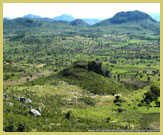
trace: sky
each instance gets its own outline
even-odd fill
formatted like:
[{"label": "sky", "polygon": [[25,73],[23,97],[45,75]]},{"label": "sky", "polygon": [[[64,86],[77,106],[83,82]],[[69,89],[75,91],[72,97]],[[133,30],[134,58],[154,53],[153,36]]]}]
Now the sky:
[{"label": "sky", "polygon": [[47,17],[52,18],[63,14],[67,14],[71,15],[76,18],[96,18],[100,19],[108,18],[114,16],[117,12],[126,11],[130,11],[139,10],[143,12],[150,13],[160,13],[160,3],[4,3],[3,6],[3,17],[14,18],[21,17],[25,15],[30,14],[38,15],[42,17]]}]

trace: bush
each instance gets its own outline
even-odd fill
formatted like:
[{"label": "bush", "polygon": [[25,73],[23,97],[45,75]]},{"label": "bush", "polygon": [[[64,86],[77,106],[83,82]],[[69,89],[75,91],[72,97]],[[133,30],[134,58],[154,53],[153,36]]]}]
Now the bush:
[{"label": "bush", "polygon": [[160,98],[158,98],[157,101],[155,101],[156,106],[159,107],[160,107]]},{"label": "bush", "polygon": [[24,117],[16,115],[12,115],[8,114],[5,118],[6,118],[4,122],[4,131],[9,132],[27,132],[31,130],[30,127],[31,122],[29,120],[25,119],[24,118]]},{"label": "bush", "polygon": [[[143,100],[145,103],[149,105],[152,101],[157,101],[157,100],[160,96],[160,88],[156,86],[151,86],[150,89],[151,90],[146,93],[145,94],[145,98]],[[158,104],[159,104],[159,103],[158,102]]]},{"label": "bush", "polygon": [[88,105],[94,106],[96,103],[94,99],[90,97],[82,97],[78,99]]},{"label": "bush", "polygon": [[117,103],[122,103],[122,98],[121,100],[119,95],[117,95],[116,97],[115,95],[115,100],[112,102]]},{"label": "bush", "polygon": [[158,97],[159,95],[160,97],[160,88],[156,86],[151,86],[150,89],[153,94],[156,94],[154,95]]}]

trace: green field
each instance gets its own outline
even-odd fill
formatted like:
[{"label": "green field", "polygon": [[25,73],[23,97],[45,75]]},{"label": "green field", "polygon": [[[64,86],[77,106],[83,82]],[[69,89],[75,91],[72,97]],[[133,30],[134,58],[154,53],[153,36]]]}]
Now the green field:
[{"label": "green field", "polygon": [[[101,130],[114,129],[118,130],[122,129],[127,130],[160,130],[160,38],[159,23],[152,20],[148,17],[146,19],[135,21],[125,20],[113,17],[112,19],[103,21],[92,26],[90,26],[79,20],[75,22],[53,21],[48,21],[40,19],[19,18],[11,20],[4,19],[3,61],[4,97],[3,101],[4,105],[4,123],[3,127],[5,132],[41,132],[82,131],[86,132],[90,130]],[[41,115],[37,117],[30,113],[31,109],[36,109]],[[25,102],[28,98],[32,101]]]}]

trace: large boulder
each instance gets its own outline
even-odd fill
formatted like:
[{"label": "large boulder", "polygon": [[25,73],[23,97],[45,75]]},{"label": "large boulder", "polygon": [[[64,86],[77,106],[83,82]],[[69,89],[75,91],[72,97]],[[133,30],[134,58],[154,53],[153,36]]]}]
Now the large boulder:
[{"label": "large boulder", "polygon": [[33,102],[29,99],[26,99],[26,102],[24,103],[31,103]]},{"label": "large boulder", "polygon": [[29,113],[34,115],[36,117],[41,116],[41,113],[35,109],[31,109],[29,112]]},{"label": "large boulder", "polygon": [[24,97],[20,97],[19,100],[24,103],[25,103],[26,99]]},{"label": "large boulder", "polygon": [[24,103],[31,103],[33,102],[29,99],[23,98],[25,97],[20,97],[19,100]]}]

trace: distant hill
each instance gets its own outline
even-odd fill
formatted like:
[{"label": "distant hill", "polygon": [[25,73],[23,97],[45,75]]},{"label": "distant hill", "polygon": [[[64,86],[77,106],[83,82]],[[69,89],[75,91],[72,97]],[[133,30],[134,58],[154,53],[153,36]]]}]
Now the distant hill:
[{"label": "distant hill", "polygon": [[34,19],[42,20],[47,21],[55,21],[51,18],[45,17],[41,17],[37,15],[27,14],[29,15],[26,15],[20,18]]},{"label": "distant hill", "polygon": [[90,62],[84,61],[77,61],[69,67],[65,69],[60,72],[57,78],[63,78],[61,79],[68,83],[73,85],[75,85],[74,84],[78,86],[83,88],[83,89],[87,90],[92,93],[97,94],[101,94],[99,95],[106,94],[115,94],[119,91],[124,91],[124,86],[117,82],[116,84],[112,79],[108,77],[105,77],[101,74],[96,72],[99,71],[105,71],[101,69],[100,63],[97,64],[95,61]]},{"label": "distant hill", "polygon": [[77,19],[73,21],[70,23],[72,26],[88,26],[88,24],[84,22],[84,21],[80,19]]},{"label": "distant hill", "polygon": [[68,22],[62,21],[56,21],[52,20],[49,18],[24,18],[20,17],[22,18],[10,19],[12,20],[4,19],[3,20],[3,27],[4,31],[2,32],[7,33],[5,32],[10,33],[16,33],[18,34],[20,32],[25,32],[25,31],[38,33],[39,32],[48,31],[52,31],[58,29],[65,29],[65,27],[69,27],[71,26]]},{"label": "distant hill", "polygon": [[147,20],[151,20],[149,21],[155,22],[155,21],[152,17],[147,14],[143,12],[139,11],[135,10],[137,11],[120,12],[118,13],[110,19],[109,19],[111,23],[119,24],[129,22],[134,21],[138,22],[137,21]]},{"label": "distant hill", "polygon": [[98,26],[114,28],[119,29],[123,28],[123,29],[132,31],[133,30],[138,30],[136,31],[145,30],[151,30],[155,32],[158,32],[159,34],[160,28],[160,24],[149,15],[143,12],[139,11],[135,10],[137,11],[118,12],[120,13],[115,14],[113,17],[102,21],[94,25],[94,27]]},{"label": "distant hill", "polygon": [[53,20],[58,21],[66,21],[70,22],[76,19],[73,17],[73,16],[65,14],[63,14],[59,16],[53,18]]},{"label": "distant hill", "polygon": [[3,24],[5,25],[3,25],[5,29],[5,27],[11,27],[11,29],[14,28],[12,29],[19,27],[17,28],[28,27],[39,27],[43,24],[42,21],[34,19],[24,18],[15,18],[17,19],[8,20],[4,20]]},{"label": "distant hill", "polygon": [[111,23],[114,24],[119,24],[131,22],[139,22],[145,20],[151,21],[152,22],[156,22],[152,17],[145,13],[140,11],[130,11],[126,12],[119,12],[116,14],[111,18],[104,20],[97,24],[97,25],[101,26],[99,25],[107,25]]},{"label": "distant hill", "polygon": [[26,15],[24,15],[23,18],[42,18],[38,15],[28,14]]},{"label": "distant hill", "polygon": [[27,15],[25,15],[21,18],[27,18],[34,19],[38,19],[48,21],[65,21],[70,22],[76,19],[73,17],[73,16],[65,14],[52,18],[45,17],[41,17],[37,15],[29,14]]},{"label": "distant hill", "polygon": [[[115,23],[120,23],[124,21],[124,22],[128,20],[128,21],[142,19],[147,19],[147,18],[152,20],[152,19],[157,21],[158,23],[160,20],[160,13],[149,13],[147,14],[140,11],[130,11],[126,12],[121,12],[117,13],[114,17],[112,17],[111,21]],[[75,20],[78,19],[74,17],[71,15],[63,14],[59,16],[57,16],[53,18],[44,17],[40,17],[39,15],[28,14],[21,17],[17,17],[20,18],[27,18],[36,19],[40,19],[48,21],[65,21],[70,22]],[[85,22],[90,25],[93,25],[102,21],[103,19],[88,18],[77,18],[79,19],[83,20]],[[12,20],[11,18],[5,17],[4,18],[4,19],[8,19]],[[125,17],[126,16],[128,17]]]},{"label": "distant hill", "polygon": [[[57,16],[53,18],[47,18],[49,17],[43,18],[37,15],[27,14],[29,15],[24,15],[23,18],[27,18],[40,19],[47,21],[65,21],[70,22],[76,20],[76,18],[71,15],[63,14],[59,16]],[[86,23],[90,25],[93,25],[101,21],[100,19],[96,19],[92,18],[93,19],[87,18],[81,18],[81,20],[82,20]]]},{"label": "distant hill", "polygon": [[104,30],[118,31],[125,32],[143,32],[147,33],[152,32],[159,34],[160,32],[160,23],[155,20],[149,15],[143,12],[139,11],[129,11],[127,12],[120,12],[116,14],[111,18],[105,20],[91,19],[76,19],[70,15],[65,14],[58,17],[52,18],[43,18],[39,16],[35,15],[28,14],[23,17],[15,18],[17,19],[12,19],[4,18],[4,23],[3,21],[4,27],[4,32],[10,32],[24,31],[24,30],[28,31],[30,30],[34,32],[37,32],[42,30],[47,31],[47,30],[51,31],[55,29],[72,29],[72,26],[79,26],[80,29],[81,25],[83,27],[91,25],[90,28],[101,27],[105,27]]}]

